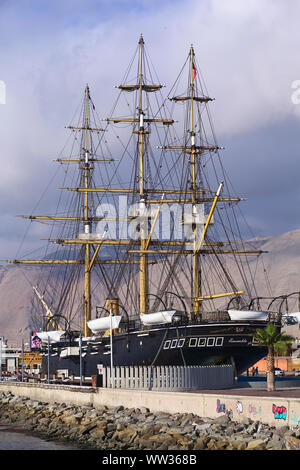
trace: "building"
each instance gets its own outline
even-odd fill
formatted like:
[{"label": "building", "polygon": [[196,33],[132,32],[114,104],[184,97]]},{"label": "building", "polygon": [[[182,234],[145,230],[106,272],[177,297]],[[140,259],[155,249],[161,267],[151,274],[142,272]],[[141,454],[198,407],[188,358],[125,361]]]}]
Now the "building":
[{"label": "building", "polygon": [[0,361],[1,369],[0,369],[3,374],[7,372],[14,373],[16,372],[20,364],[20,360],[19,358],[21,351],[21,349],[15,348],[9,348],[7,345],[6,340],[5,342],[4,337],[0,337]]},{"label": "building", "polygon": [[[10,374],[14,374],[21,370],[22,364],[22,348],[11,348],[7,346],[7,341],[5,341],[4,337],[0,337],[0,369],[1,375]],[[35,373],[39,373],[41,368],[42,356],[37,352],[31,352],[23,351],[23,371],[31,374]]]}]

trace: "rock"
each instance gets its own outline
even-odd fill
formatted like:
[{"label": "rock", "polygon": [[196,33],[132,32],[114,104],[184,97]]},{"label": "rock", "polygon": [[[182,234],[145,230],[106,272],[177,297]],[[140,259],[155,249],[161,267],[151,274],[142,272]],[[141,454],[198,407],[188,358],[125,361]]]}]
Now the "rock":
[{"label": "rock", "polygon": [[282,450],[284,446],[283,441],[279,441],[271,439],[267,444],[266,447],[267,450]]},{"label": "rock", "polygon": [[79,424],[78,423],[78,422],[74,416],[72,415],[68,415],[70,416],[64,416],[62,417],[62,421],[66,424],[70,426],[75,425]]},{"label": "rock", "polygon": [[124,406],[121,405],[119,406],[115,409],[115,413],[119,413],[119,412],[124,410]]},{"label": "rock", "polygon": [[116,431],[123,431],[125,428],[126,427],[122,424],[118,423],[116,427]]},{"label": "rock", "polygon": [[181,421],[181,425],[184,426],[188,425],[189,424],[190,424],[194,417],[194,415],[193,414],[189,414],[184,416],[183,416]]},{"label": "rock", "polygon": [[38,401],[31,401],[30,406],[32,408],[37,408],[42,405],[42,403]]},{"label": "rock", "polygon": [[145,420],[145,422],[150,423],[154,421],[155,417],[153,414],[150,414],[150,416],[149,414]]},{"label": "rock", "polygon": [[185,433],[184,429],[183,429],[179,426],[177,427],[173,427],[167,428],[165,432],[168,434],[172,435],[177,434],[183,434]]},{"label": "rock", "polygon": [[92,430],[96,428],[98,426],[95,424],[89,424],[87,425],[81,426],[79,432],[80,434],[84,436],[85,435],[89,434]]},{"label": "rock", "polygon": [[107,423],[106,429],[107,427],[107,432],[115,431],[117,426],[116,423]]},{"label": "rock", "polygon": [[272,436],[271,432],[258,432],[260,433],[256,433],[255,438],[257,440],[262,440],[266,442],[269,440],[270,440],[271,436]]},{"label": "rock", "polygon": [[233,426],[229,426],[226,430],[226,436],[230,437],[233,436],[235,431],[234,432],[234,428]]},{"label": "rock", "polygon": [[224,414],[219,417],[214,419],[213,422],[213,423],[222,425],[226,425],[231,421],[230,417],[226,414]]},{"label": "rock", "polygon": [[245,441],[241,440],[232,440],[231,442],[230,440],[230,445],[231,445],[233,449],[231,450],[245,450],[247,446],[247,443]]},{"label": "rock", "polygon": [[257,430],[258,424],[260,423],[256,422],[253,422],[246,430],[247,433],[251,435],[255,434]]},{"label": "rock", "polygon": [[187,425],[183,428],[182,432],[186,434],[190,434],[194,433],[194,426],[192,425]]},{"label": "rock", "polygon": [[266,444],[263,440],[259,439],[255,439],[253,440],[248,442],[248,444],[246,450],[261,450],[265,449],[266,445]]},{"label": "rock", "polygon": [[274,434],[275,434],[281,437],[285,437],[284,436],[288,431],[289,433],[289,427],[285,425],[285,426],[278,427],[274,432]]},{"label": "rock", "polygon": [[142,450],[153,450],[155,446],[155,444],[152,440],[141,438],[140,440],[139,438],[138,448]]},{"label": "rock", "polygon": [[160,433],[162,428],[163,428],[163,425],[159,423],[156,423],[151,425],[151,429],[153,430],[154,434],[156,434]]},{"label": "rock", "polygon": [[165,412],[156,412],[156,415],[158,419],[169,418],[170,418],[170,414]]},{"label": "rock", "polygon": [[210,439],[210,440],[207,444],[207,449],[212,450],[221,450],[225,449],[228,445],[228,441],[225,439]]},{"label": "rock", "polygon": [[158,423],[159,423],[163,424],[167,426],[171,426],[173,425],[173,421],[169,418],[160,418],[155,421]]},{"label": "rock", "polygon": [[150,412],[150,410],[149,409],[145,407],[141,407],[140,410],[140,411],[142,414],[146,414]]},{"label": "rock", "polygon": [[203,450],[207,448],[207,443],[209,442],[210,438],[207,436],[202,436],[194,440],[193,445],[193,450]]},{"label": "rock", "polygon": [[197,431],[202,432],[208,431],[211,427],[211,424],[209,423],[204,423],[202,424],[197,424],[195,428]]},{"label": "rock", "polygon": [[238,424],[233,427],[234,433],[241,432],[245,431],[245,425],[241,423]]},{"label": "rock", "polygon": [[125,443],[129,443],[133,442],[133,441],[137,435],[137,431],[129,428],[128,428],[118,432],[116,434],[117,441],[118,440]]},{"label": "rock", "polygon": [[296,437],[290,435],[286,435],[284,440],[285,444],[287,450],[300,450],[300,439]]}]

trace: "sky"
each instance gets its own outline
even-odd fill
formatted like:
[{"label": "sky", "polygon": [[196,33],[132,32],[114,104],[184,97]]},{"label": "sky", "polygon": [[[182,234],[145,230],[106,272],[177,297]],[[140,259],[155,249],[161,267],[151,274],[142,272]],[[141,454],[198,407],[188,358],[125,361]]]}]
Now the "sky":
[{"label": "sky", "polygon": [[67,139],[65,126],[69,124],[87,82],[100,115],[106,117],[110,112],[115,93],[114,87],[123,76],[136,48],[141,32],[161,82],[170,87],[178,73],[192,43],[210,96],[215,98],[211,111],[218,143],[226,148],[222,152],[224,165],[237,194],[247,199],[243,204],[243,213],[256,236],[276,235],[300,228],[300,102],[296,87],[300,87],[300,64],[298,51],[300,42],[300,4],[298,0],[159,0],[62,0],[0,0],[0,84],[5,85],[5,103],[3,103],[3,85],[0,89],[0,209],[2,220],[0,227],[0,258],[16,257],[26,229],[25,222],[14,215],[32,213],[45,189],[53,182],[56,170],[54,162]]}]

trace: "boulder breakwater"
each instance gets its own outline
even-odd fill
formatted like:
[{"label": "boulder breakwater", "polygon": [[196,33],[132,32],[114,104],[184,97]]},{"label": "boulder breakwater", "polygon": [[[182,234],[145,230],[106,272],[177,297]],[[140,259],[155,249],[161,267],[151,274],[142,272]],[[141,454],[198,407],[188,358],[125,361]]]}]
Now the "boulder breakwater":
[{"label": "boulder breakwater", "polygon": [[292,427],[285,425],[277,427],[246,418],[239,422],[233,420],[229,413],[223,414],[216,418],[204,418],[191,413],[181,413],[151,412],[147,407],[132,408],[104,406],[95,407],[91,404],[75,406],[71,404],[54,402],[48,403],[13,394],[9,391],[0,392],[0,424],[21,424],[25,429],[32,431],[45,438],[73,443],[80,446],[84,449],[105,450],[184,450],[188,451],[213,450],[300,450],[300,425]]}]

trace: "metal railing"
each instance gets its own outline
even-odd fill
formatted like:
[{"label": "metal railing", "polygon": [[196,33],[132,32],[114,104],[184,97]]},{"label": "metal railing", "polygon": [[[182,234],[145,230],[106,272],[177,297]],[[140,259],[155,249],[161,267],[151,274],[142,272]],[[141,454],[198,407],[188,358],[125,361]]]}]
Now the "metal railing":
[{"label": "metal railing", "polygon": [[154,390],[167,390],[172,391],[206,389],[214,389],[231,388],[234,384],[234,371],[232,365],[221,365],[219,366],[158,366],[154,367],[148,366],[118,366],[112,368],[112,374],[110,367],[103,367],[102,386],[106,388],[131,389]]}]

